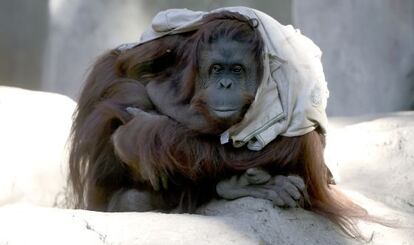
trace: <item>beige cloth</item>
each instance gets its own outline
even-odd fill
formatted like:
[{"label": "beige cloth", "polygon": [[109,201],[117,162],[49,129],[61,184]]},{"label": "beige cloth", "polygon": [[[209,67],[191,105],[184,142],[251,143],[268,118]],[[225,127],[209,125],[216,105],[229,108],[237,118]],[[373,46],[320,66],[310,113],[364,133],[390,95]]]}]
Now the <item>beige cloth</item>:
[{"label": "beige cloth", "polygon": [[245,7],[228,7],[214,10],[210,12],[194,11],[186,9],[171,9],[160,12],[155,16],[149,29],[142,34],[139,42],[120,46],[119,49],[127,49],[163,36],[186,32],[197,29],[200,25],[202,17],[207,14],[226,10],[240,13],[250,19],[258,19],[258,28],[265,43],[264,68],[264,77],[258,89],[255,99],[240,123],[232,126],[221,135],[221,144],[227,143],[231,139],[235,147],[240,147],[246,144],[249,149],[259,151],[279,135],[290,137],[304,135],[319,126],[326,132],[327,125],[326,106],[329,94],[326,83],[321,62],[321,51],[313,42],[289,25],[284,26],[268,15],[257,10]]}]

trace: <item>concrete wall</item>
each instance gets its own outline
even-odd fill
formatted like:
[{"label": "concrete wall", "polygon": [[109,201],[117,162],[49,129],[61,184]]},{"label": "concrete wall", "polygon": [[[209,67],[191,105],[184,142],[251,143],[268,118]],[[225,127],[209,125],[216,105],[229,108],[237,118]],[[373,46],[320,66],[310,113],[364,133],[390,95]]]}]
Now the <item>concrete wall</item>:
[{"label": "concrete wall", "polygon": [[124,0],[120,1],[102,0],[22,0],[0,1],[0,85],[12,85],[21,87],[62,93],[76,99],[89,68],[100,54],[122,43],[135,41],[157,12],[167,8],[187,8],[197,10],[208,10],[224,6],[244,5],[259,9],[271,15],[284,24],[290,24],[294,19],[295,25],[318,44],[324,52],[323,61],[331,95],[328,105],[328,114],[333,115],[356,115],[370,113],[412,109],[414,105],[414,0],[311,0],[250,1],[246,0],[204,1],[182,0]]},{"label": "concrete wall", "polygon": [[0,85],[18,86],[33,89],[41,89],[41,81],[42,59],[45,47],[48,32],[47,28],[48,24],[48,2],[43,0],[0,0]]},{"label": "concrete wall", "polygon": [[296,25],[298,27],[318,44],[324,53],[323,58],[325,72],[331,94],[328,104],[328,114],[341,116],[414,109],[414,1],[410,0],[305,0],[293,0],[293,14]]}]

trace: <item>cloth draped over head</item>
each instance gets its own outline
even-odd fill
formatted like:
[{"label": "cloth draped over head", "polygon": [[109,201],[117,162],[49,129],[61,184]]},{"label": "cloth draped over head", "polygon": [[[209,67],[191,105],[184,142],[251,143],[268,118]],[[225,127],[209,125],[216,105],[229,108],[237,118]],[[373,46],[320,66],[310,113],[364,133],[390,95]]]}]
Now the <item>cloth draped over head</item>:
[{"label": "cloth draped over head", "polygon": [[312,131],[319,127],[325,134],[327,126],[326,105],[329,94],[321,62],[322,52],[312,41],[290,25],[285,26],[263,12],[248,7],[227,7],[214,10],[210,12],[194,11],[186,9],[171,9],[160,12],[154,17],[151,27],[144,32],[138,43],[125,44],[118,47],[119,50],[124,50],[161,37],[196,30],[202,23],[202,17],[213,12],[228,11],[240,13],[249,19],[255,19],[258,23],[257,27],[265,44],[263,60],[264,71],[262,80],[256,93],[255,99],[247,111],[242,121],[226,130],[221,136],[221,144],[227,143],[231,140],[234,147],[240,147],[246,144],[249,149],[259,151],[279,135],[290,137],[303,135]]}]

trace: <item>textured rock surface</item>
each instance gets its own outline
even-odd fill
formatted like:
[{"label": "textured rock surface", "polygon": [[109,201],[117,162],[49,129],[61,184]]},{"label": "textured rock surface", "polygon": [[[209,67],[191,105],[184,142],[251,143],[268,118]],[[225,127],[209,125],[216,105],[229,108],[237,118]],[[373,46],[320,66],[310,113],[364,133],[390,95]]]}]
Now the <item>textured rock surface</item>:
[{"label": "textured rock surface", "polygon": [[[355,190],[371,198],[397,209],[410,212],[414,212],[414,112],[400,112],[388,114],[355,118],[338,118],[331,121],[332,128],[328,137],[328,147],[326,153],[329,163],[337,166],[340,178],[340,186]],[[352,124],[344,127],[340,126],[347,123]]]},{"label": "textured rock surface", "polygon": [[0,86],[0,206],[6,203],[21,202],[27,202],[44,206],[52,206],[57,201],[56,197],[65,185],[65,178],[66,168],[64,163],[66,158],[65,145],[68,137],[71,124],[71,116],[76,105],[74,101],[65,96],[51,93],[40,92]]},{"label": "textured rock surface", "polygon": [[[65,161],[66,157],[64,146],[70,124],[70,116],[75,103],[64,96],[0,87],[0,245],[7,244],[352,244],[356,243],[337,232],[336,228],[325,218],[301,209],[283,210],[272,206],[268,201],[250,198],[245,198],[233,201],[214,201],[198,210],[200,215],[147,213],[104,213],[53,208],[50,206],[59,206],[60,194],[65,188]],[[372,244],[414,244],[414,184],[414,112],[402,112],[392,114],[353,118],[332,118],[326,155],[330,165],[336,175],[340,176],[339,185],[372,213],[393,219],[398,219],[405,228],[393,229],[374,224],[360,223],[360,227],[367,236],[374,233]]]},{"label": "textured rock surface", "polygon": [[[0,244],[129,244],[277,244],[360,244],[340,234],[329,221],[317,215],[301,209],[282,210],[274,207],[270,202],[251,198],[244,198],[232,202],[220,201],[213,202],[200,210],[201,215],[146,213],[104,213],[76,210],[70,210],[51,208],[43,208],[19,204],[9,205],[0,208]],[[399,217],[407,225],[411,225],[411,228],[392,229],[373,224],[360,223],[360,226],[366,235],[374,234],[373,244],[411,244],[414,240],[413,228],[414,224],[407,219],[414,219],[413,214],[392,211],[373,201],[365,200],[364,205],[377,214],[385,214],[393,218]]]}]

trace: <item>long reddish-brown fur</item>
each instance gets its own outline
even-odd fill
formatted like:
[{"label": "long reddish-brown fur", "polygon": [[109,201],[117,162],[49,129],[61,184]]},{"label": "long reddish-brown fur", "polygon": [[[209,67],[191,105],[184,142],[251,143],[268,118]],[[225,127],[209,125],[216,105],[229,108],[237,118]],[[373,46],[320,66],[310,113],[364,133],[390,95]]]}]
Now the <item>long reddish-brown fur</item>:
[{"label": "long reddish-brown fur", "polygon": [[[217,135],[198,133],[165,116],[154,115],[154,120],[133,117],[124,110],[128,107],[136,107],[146,111],[156,110],[146,94],[145,85],[151,81],[169,81],[177,84],[176,88],[183,100],[190,102],[194,92],[193,81],[197,75],[197,70],[194,65],[197,58],[193,40],[199,31],[208,32],[203,25],[200,30],[183,34],[167,36],[141,45],[126,51],[111,50],[97,61],[89,75],[78,103],[72,130],[72,146],[70,154],[70,180],[76,196],[77,207],[95,210],[105,210],[111,196],[115,191],[125,188],[133,188],[158,192],[165,203],[165,210],[180,206],[187,212],[214,197],[216,182],[233,174],[240,173],[249,168],[259,166],[267,169],[273,174],[297,174],[305,180],[310,201],[305,208],[325,215],[352,237],[362,238],[355,225],[354,219],[369,219],[367,212],[330,185],[330,177],[323,156],[325,141],[324,135],[316,130],[302,136],[294,137],[279,137],[259,152],[251,151],[245,148],[235,148],[228,144],[220,145]],[[238,28],[242,25],[247,25],[248,20],[237,14],[227,12],[216,15],[212,19],[229,28]],[[148,168],[159,177],[168,176],[168,188],[155,190],[145,174]],[[211,25],[207,28],[216,28]]]}]

